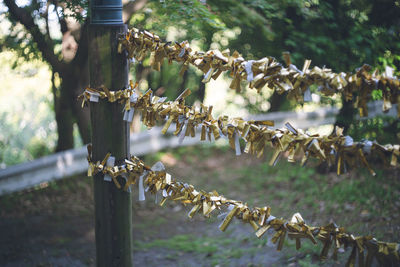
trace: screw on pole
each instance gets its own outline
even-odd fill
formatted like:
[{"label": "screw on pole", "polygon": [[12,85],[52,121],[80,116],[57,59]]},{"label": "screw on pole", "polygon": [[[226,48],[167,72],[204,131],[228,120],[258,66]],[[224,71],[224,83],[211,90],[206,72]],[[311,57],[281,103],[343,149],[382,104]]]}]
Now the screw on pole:
[{"label": "screw on pole", "polygon": [[[90,87],[95,88],[105,87],[112,91],[120,90],[128,87],[128,61],[125,55],[117,53],[118,39],[119,34],[126,33],[127,29],[122,20],[122,0],[92,0],[90,4],[89,53],[89,67]],[[114,183],[104,180],[103,174],[97,174],[94,179],[95,224],[96,246],[96,260],[97,266],[132,266],[133,262],[132,255],[132,201],[130,193],[117,188]],[[90,104],[92,135],[92,157],[94,161],[102,160],[109,151],[115,158],[115,164],[120,164],[129,154],[129,125],[123,119],[123,106],[118,102],[111,103],[101,100],[97,103]],[[116,177],[123,187],[125,180],[121,177]]]}]

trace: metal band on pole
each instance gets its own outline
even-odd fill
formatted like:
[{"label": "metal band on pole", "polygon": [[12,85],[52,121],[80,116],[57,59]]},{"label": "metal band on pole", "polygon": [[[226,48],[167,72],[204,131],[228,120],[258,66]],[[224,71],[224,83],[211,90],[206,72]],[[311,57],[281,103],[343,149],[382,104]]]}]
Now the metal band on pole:
[{"label": "metal band on pole", "polygon": [[91,17],[90,15],[92,25],[119,25],[123,24],[122,17],[122,0],[95,0],[90,2],[91,6]]}]

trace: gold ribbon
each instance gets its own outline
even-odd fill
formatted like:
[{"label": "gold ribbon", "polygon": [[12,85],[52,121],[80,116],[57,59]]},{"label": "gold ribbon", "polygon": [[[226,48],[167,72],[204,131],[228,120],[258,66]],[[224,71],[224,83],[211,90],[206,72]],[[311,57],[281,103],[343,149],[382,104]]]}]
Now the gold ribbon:
[{"label": "gold ribbon", "polygon": [[[310,68],[311,60],[306,60],[301,71],[291,63],[286,54],[286,68],[272,57],[265,57],[258,60],[247,61],[236,51],[230,55],[229,49],[223,51],[215,50],[210,50],[206,52],[192,50],[187,41],[179,43],[163,42],[157,35],[134,28],[125,35],[121,36],[119,43],[119,52],[126,50],[129,58],[135,58],[140,61],[149,53],[151,54],[151,65],[153,69],[159,71],[164,59],[168,59],[169,63],[173,61],[184,63],[181,72],[182,75],[190,63],[204,73],[203,82],[209,82],[211,78],[216,80],[222,72],[229,72],[233,79],[230,88],[240,92],[240,81],[247,81],[250,87],[260,92],[263,87],[274,89],[280,94],[287,93],[289,98],[302,103],[310,85],[315,84],[319,86],[321,93],[328,97],[340,92],[348,101],[355,99],[355,105],[359,110],[360,116],[367,116],[368,112],[366,103],[371,100],[371,91],[376,90],[381,90],[384,102],[382,108],[386,113],[392,105],[400,103],[400,80],[388,71],[380,73],[376,70],[371,73],[371,66],[365,64],[354,73],[334,73],[331,69],[316,67]],[[400,105],[398,105],[398,115],[400,118]]]},{"label": "gold ribbon", "polygon": [[[288,152],[288,161],[292,162],[296,161],[295,156],[303,153],[302,164],[306,163],[309,158],[316,158],[321,162],[325,162],[336,167],[338,175],[344,173],[348,167],[354,167],[365,166],[373,176],[374,172],[367,160],[368,155],[380,153],[390,166],[397,167],[400,154],[400,145],[381,145],[375,142],[354,142],[350,136],[344,136],[342,129],[338,128],[330,135],[309,134],[301,129],[296,129],[287,122],[286,128],[278,129],[270,128],[274,125],[273,121],[263,121],[245,120],[241,118],[231,118],[225,115],[214,118],[211,113],[212,108],[203,105],[199,108],[185,105],[185,97],[191,94],[188,88],[174,101],[166,101],[154,95],[150,89],[144,94],[137,93],[137,86],[131,82],[132,88],[108,93],[88,87],[80,97],[85,105],[90,99],[90,93],[97,93],[101,99],[112,101],[118,101],[125,105],[125,109],[133,108],[137,111],[141,111],[143,124],[149,128],[154,127],[157,121],[165,122],[161,132],[165,134],[171,125],[175,124],[174,135],[180,135],[180,140],[187,136],[195,137],[197,128],[201,128],[201,140],[211,139],[212,134],[217,141],[223,135],[228,139],[230,146],[240,153],[240,145],[237,139],[241,138],[246,142],[244,152],[254,154],[258,157],[262,157],[266,144],[272,145],[274,152],[269,165],[275,165],[283,153]],[[131,95],[135,94],[139,95],[136,102],[129,101]],[[110,95],[114,96],[109,100]]]},{"label": "gold ribbon", "polygon": [[[108,174],[115,178],[125,172],[132,178],[133,182],[146,171],[147,173],[144,184],[152,194],[162,192],[161,206],[168,200],[170,200],[193,206],[188,215],[191,219],[195,214],[200,213],[207,218],[214,214],[216,210],[230,209],[219,227],[221,231],[225,231],[234,217],[251,225],[257,237],[261,238],[268,229],[275,231],[271,241],[277,244],[278,252],[282,249],[286,236],[296,239],[296,248],[301,249],[301,239],[308,239],[316,245],[318,239],[323,245],[321,252],[321,259],[327,258],[329,251],[333,246],[333,257],[337,257],[337,252],[340,247],[352,247],[352,251],[347,262],[346,266],[354,266],[358,255],[359,266],[370,266],[375,256],[379,261],[395,266],[400,264],[399,247],[398,243],[381,242],[370,236],[356,236],[345,231],[344,227],[339,227],[333,223],[323,226],[308,226],[299,213],[294,214],[290,221],[272,216],[270,207],[266,206],[262,208],[246,206],[245,202],[229,199],[221,195],[217,191],[207,192],[195,189],[193,185],[180,182],[164,171],[154,171],[136,156],[126,159],[124,165],[108,168],[104,165],[110,155],[108,153],[103,161],[95,163],[89,161],[93,175],[97,173]],[[127,189],[132,182],[127,182],[123,189]]]}]

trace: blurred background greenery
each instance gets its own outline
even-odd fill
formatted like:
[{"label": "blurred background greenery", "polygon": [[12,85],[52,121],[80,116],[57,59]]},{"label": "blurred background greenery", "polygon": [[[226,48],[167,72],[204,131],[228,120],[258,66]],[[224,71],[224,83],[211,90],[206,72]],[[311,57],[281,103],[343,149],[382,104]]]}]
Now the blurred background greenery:
[{"label": "blurred background greenery", "polygon": [[[305,59],[312,59],[312,65],[327,66],[335,71],[353,72],[365,62],[382,71],[389,65],[400,75],[400,1],[379,0],[268,0],[195,0],[165,1],[137,0],[124,2],[124,20],[128,25],[154,32],[168,41],[189,40],[191,46],[198,50],[223,49],[237,50],[247,59],[256,59],[266,56],[273,56],[283,63],[282,51],[290,51],[293,63],[300,68]],[[62,150],[77,147],[90,142],[90,134],[88,109],[82,109],[76,98],[88,84],[87,65],[87,52],[88,0],[3,0],[0,4],[0,80],[2,84],[0,91],[0,169]],[[219,189],[222,194],[256,205],[267,203],[273,207],[274,214],[288,218],[298,210],[313,224],[325,224],[333,219],[357,233],[371,234],[386,241],[399,241],[399,175],[397,170],[376,170],[377,176],[372,178],[366,170],[351,171],[344,175],[320,173],[314,161],[305,168],[282,161],[275,168],[268,165],[268,152],[260,160],[244,154],[238,158],[225,146],[212,147],[206,145],[161,151],[145,157],[146,162],[153,163],[161,159],[175,177],[207,190]],[[13,257],[35,258],[40,255],[46,263],[52,257],[42,251],[67,249],[70,254],[88,261],[86,265],[93,265],[94,259],[93,201],[92,180],[79,177],[48,183],[46,189],[20,193],[0,198],[0,225],[6,237],[0,245],[6,263]],[[344,102],[339,95],[332,98],[318,97],[319,101],[300,105],[266,89],[260,94],[247,88],[239,95],[228,88],[231,77],[224,76],[207,84],[201,83],[202,74],[192,67],[181,77],[179,64],[165,62],[160,72],[150,71],[148,58],[131,66],[130,78],[139,82],[140,90],[153,89],[158,93],[173,99],[188,87],[194,92],[188,99],[189,104],[200,102],[214,106],[215,115],[243,116],[281,110],[311,110],[324,106],[336,106],[342,109],[337,121],[356,141],[365,138],[383,143],[400,143],[400,123],[398,118],[380,117],[363,120],[357,120],[352,103]],[[266,253],[266,239],[258,240],[249,237],[247,229],[235,228],[221,237],[207,225],[183,223],[187,211],[171,204],[162,210],[149,203],[146,209],[135,203],[135,226],[135,261],[150,248],[167,260],[184,259],[200,261],[208,265],[232,266],[233,259],[240,259],[247,264],[253,260],[247,257]],[[320,247],[315,247],[304,243],[301,253],[293,252],[294,246],[282,253],[286,259],[280,261],[284,267],[297,261],[298,266],[316,266]],[[42,246],[31,246],[24,239],[31,239]],[[9,221],[19,231],[7,231]],[[82,235],[86,243],[76,243]],[[312,86],[311,91],[318,95],[318,89]],[[154,231],[162,226],[169,231]],[[169,248],[171,255],[165,254],[165,247]],[[336,265],[344,265],[345,257]],[[218,225],[216,218],[210,222]],[[332,124],[325,131],[334,129]]]},{"label": "blurred background greenery", "polygon": [[[230,48],[231,52],[237,50],[247,59],[256,59],[265,56],[275,56],[280,62],[282,51],[290,51],[293,63],[301,67],[305,59],[312,59],[312,64],[329,67],[336,71],[352,72],[363,63],[367,63],[381,70],[390,65],[398,75],[400,60],[400,1],[383,0],[366,1],[331,0],[327,1],[309,0],[262,1],[210,0],[154,1],[139,0],[135,1],[124,1],[124,21],[130,26],[152,31],[169,41],[189,40],[192,46],[201,50]],[[0,111],[0,162],[3,167],[90,142],[90,134],[88,109],[81,109],[76,98],[88,84],[87,65],[87,44],[86,33],[88,22],[88,0],[67,1],[63,0],[21,0],[17,1],[5,0],[0,5],[0,32],[1,62],[0,77],[4,85],[0,93],[2,100]],[[216,106],[217,113],[223,110],[231,115],[241,115],[299,108],[296,103],[265,89],[261,95],[247,89],[238,96],[227,90],[227,76],[206,85],[201,82],[202,74],[192,67],[181,77],[177,75],[181,67],[177,64],[164,64],[160,72],[151,72],[147,59],[131,67],[131,78],[140,82],[140,89],[151,88],[172,99],[185,88],[189,88],[194,92],[188,99],[189,104],[199,101]],[[337,121],[358,138],[379,138],[388,133],[383,139],[386,143],[398,141],[398,120],[388,121],[384,118],[367,122],[354,122],[354,109],[337,96],[333,100],[322,97],[318,104],[312,104],[311,108],[324,105],[337,105],[343,109]],[[316,92],[318,88],[311,88],[312,92]]]}]

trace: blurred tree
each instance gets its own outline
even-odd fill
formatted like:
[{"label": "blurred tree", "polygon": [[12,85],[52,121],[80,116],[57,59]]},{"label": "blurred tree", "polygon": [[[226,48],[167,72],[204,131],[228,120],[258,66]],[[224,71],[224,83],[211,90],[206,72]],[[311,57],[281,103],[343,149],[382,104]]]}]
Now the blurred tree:
[{"label": "blurred tree", "polygon": [[[49,64],[53,72],[52,79],[53,85],[54,107],[55,111],[59,137],[56,150],[61,150],[73,147],[73,138],[72,133],[74,120],[77,121],[84,142],[88,142],[90,134],[88,129],[89,121],[88,113],[79,108],[79,103],[76,103],[76,97],[83,86],[87,85],[87,75],[80,75],[86,72],[87,42],[85,34],[80,34],[80,25],[69,20],[65,17],[61,15],[58,11],[65,8],[65,4],[60,1],[32,1],[20,8],[15,1],[5,0],[4,2],[8,8],[5,14],[7,19],[11,22],[10,34],[5,36],[1,47],[11,48],[17,51],[21,58],[28,60],[42,56],[43,60]],[[56,14],[59,21],[61,36],[51,37],[49,17],[52,10]],[[61,49],[56,50],[57,44],[61,44]],[[56,81],[57,77],[61,79],[59,86]],[[82,29],[86,28],[85,24]]]},{"label": "blurred tree", "polygon": [[[293,63],[301,67],[303,60],[310,57],[315,65],[331,67],[336,71],[353,71],[365,62],[375,66],[382,62],[383,54],[400,55],[400,5],[400,1],[378,0],[359,0],[355,1],[343,0],[280,0],[213,0],[201,1],[197,0],[163,1],[135,0],[137,1],[124,1],[124,21],[139,28],[152,30],[166,39],[169,28],[176,28],[175,40],[196,39],[201,49],[207,50],[216,42],[221,49],[228,47],[232,50],[237,50],[247,58],[260,58],[267,55],[280,58],[283,51],[290,51]],[[3,0],[8,9],[3,9],[1,20],[11,22],[11,28],[8,35],[1,37],[1,47],[15,49],[23,59],[41,58],[48,63],[53,71],[53,85],[54,105],[59,137],[57,151],[73,147],[72,129],[76,122],[84,143],[89,142],[89,127],[87,110],[82,110],[76,98],[87,84],[87,42],[86,37],[88,0],[40,0],[22,1]],[[190,87],[194,92],[193,97],[201,100],[204,96],[204,84],[200,83],[201,77],[192,67],[183,77],[176,78],[180,68],[176,64],[164,66],[161,72],[149,72],[148,63],[144,62],[135,66],[137,80],[145,78],[153,90],[162,87],[177,89],[164,92],[167,96],[173,98],[185,87]],[[344,103],[343,108],[338,118],[338,125],[346,126],[351,121],[354,110],[349,103]],[[290,108],[290,104],[284,96],[274,94],[270,100],[271,110],[285,109]],[[228,39],[217,39],[226,28],[236,33]],[[398,64],[398,58],[391,56],[390,64]]]},{"label": "blurred tree", "polygon": [[[334,71],[354,72],[356,68],[366,63],[376,66],[381,65],[382,56],[388,52],[396,55],[400,55],[400,1],[384,0],[359,0],[355,1],[343,0],[329,0],[325,1],[313,0],[301,0],[269,1],[257,0],[253,1],[243,0],[209,0],[207,2],[220,17],[228,28],[240,27],[240,34],[234,39],[229,42],[229,48],[237,50],[248,58],[259,58],[267,55],[279,58],[283,51],[290,51],[293,62],[301,68],[305,59],[312,59],[314,65],[331,67]],[[354,110],[350,102],[343,102],[343,107],[337,119],[337,124],[347,128],[353,119]],[[281,109],[285,99],[274,94],[270,100],[271,104],[271,110]]]},{"label": "blurred tree", "polygon": [[[194,40],[199,48],[204,51],[210,49],[214,33],[225,30],[225,26],[221,20],[220,14],[216,15],[210,6],[204,3],[207,1],[185,0],[179,1],[161,1],[150,1],[145,8],[139,11],[133,16],[129,22],[131,26],[152,31],[159,35],[163,40],[168,39],[168,33],[173,36],[172,41]],[[201,74],[193,68],[189,68],[182,77],[179,75],[180,67],[178,64],[163,64],[160,72],[151,71],[148,59],[140,64],[136,64],[134,70],[137,81],[146,80],[150,88],[156,89],[161,88],[158,93],[162,93],[169,98],[174,99],[186,88],[190,88],[193,93],[186,99],[188,104],[192,104],[195,100],[204,101],[205,84],[201,82],[202,78]],[[168,90],[163,89],[168,88]]]},{"label": "blurred tree", "polygon": [[[80,107],[77,97],[88,84],[88,76],[87,61],[88,47],[86,31],[89,23],[87,18],[88,0],[40,0],[22,1],[4,0],[5,7],[1,9],[1,20],[10,22],[11,27],[8,34],[1,37],[1,49],[12,49],[18,52],[19,57],[25,60],[41,59],[48,63],[52,70],[52,78],[55,116],[57,124],[58,139],[56,151],[72,148],[74,144],[73,133],[73,126],[76,122],[84,144],[90,142],[89,114],[87,110]],[[124,0],[123,17],[125,22],[130,21],[135,12],[146,7],[146,11],[149,15],[146,21],[159,26],[160,31],[169,25],[183,26],[193,35],[193,30],[200,25],[216,25],[215,18],[203,4],[196,0],[185,0],[178,3],[171,1],[166,2],[141,0],[131,1]],[[19,59],[14,61],[17,65]]]}]

